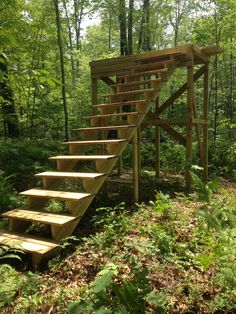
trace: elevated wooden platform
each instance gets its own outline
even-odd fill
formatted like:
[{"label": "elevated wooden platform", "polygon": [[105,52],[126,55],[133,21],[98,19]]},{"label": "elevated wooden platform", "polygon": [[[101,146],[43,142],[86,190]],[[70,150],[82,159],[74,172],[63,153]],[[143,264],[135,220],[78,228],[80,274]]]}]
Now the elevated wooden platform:
[{"label": "elevated wooden platform", "polygon": [[[108,176],[120,160],[118,164],[120,172],[122,153],[128,144],[132,142],[133,152],[133,175],[134,201],[139,202],[140,170],[140,135],[142,128],[148,125],[155,126],[156,142],[156,177],[160,172],[160,127],[186,148],[186,185],[188,189],[191,183],[189,171],[191,166],[192,156],[193,128],[195,129],[199,150],[201,164],[204,169],[204,179],[207,179],[208,113],[208,66],[211,57],[222,51],[219,46],[199,47],[192,45],[184,45],[184,46],[139,54],[91,62],[92,96],[92,115],[86,118],[90,123],[90,127],[74,129],[75,135],[79,134],[80,138],[66,143],[69,149],[69,155],[55,156],[49,158],[56,161],[56,170],[42,172],[35,175],[43,181],[43,189],[35,188],[19,193],[27,198],[28,207],[10,210],[2,215],[10,221],[11,231],[0,231],[0,243],[19,247],[32,254],[33,263],[36,268],[43,258],[48,258],[60,252],[60,244],[64,238],[71,235],[104,182],[111,182]],[[166,83],[173,75],[176,69],[182,67],[187,69],[186,82],[164,102],[160,103],[159,96]],[[161,114],[172,105],[184,92],[188,93],[184,119],[162,119]],[[49,225],[51,229],[51,238],[33,237],[28,232],[35,224],[42,224]],[[194,84],[203,77],[203,93],[202,116],[198,116],[195,98]],[[67,212],[59,213],[52,213],[47,211],[47,204],[52,198],[64,203]],[[104,104],[98,103],[98,80],[103,81],[111,90],[101,97],[106,100]],[[80,180],[79,191],[67,191],[64,184],[62,189],[61,184],[66,180]],[[93,169],[86,172],[76,172],[77,167],[82,161],[92,165]],[[173,125],[179,125],[185,128],[185,132],[181,133],[174,129]],[[194,66],[198,66],[196,72]]]}]

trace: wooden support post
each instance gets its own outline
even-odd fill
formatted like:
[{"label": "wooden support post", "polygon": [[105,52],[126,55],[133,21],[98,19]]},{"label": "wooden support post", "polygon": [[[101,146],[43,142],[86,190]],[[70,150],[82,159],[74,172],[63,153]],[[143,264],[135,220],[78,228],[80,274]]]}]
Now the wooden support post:
[{"label": "wooden support post", "polygon": [[[155,128],[155,161],[155,174],[156,178],[159,178],[160,176],[160,128],[161,127],[157,126]],[[155,111],[157,111],[159,107],[159,97],[157,97],[155,103]]]},{"label": "wooden support post", "polygon": [[133,180],[134,198],[134,202],[138,203],[139,201],[139,195],[140,177],[141,168],[140,163],[140,132],[138,127],[133,137]]},{"label": "wooden support post", "polygon": [[122,156],[120,156],[117,163],[118,163],[118,174],[119,176],[122,175],[123,171],[123,163]]},{"label": "wooden support post", "polygon": [[190,190],[191,186],[191,176],[190,172],[192,163],[192,133],[193,113],[194,92],[194,85],[193,74],[194,76],[193,67],[193,63],[187,67],[187,115],[186,136],[186,176],[185,174],[186,182],[186,186],[187,190]]},{"label": "wooden support post", "polygon": [[[203,125],[203,144],[202,148],[203,166],[203,180],[206,181],[207,181],[208,177],[208,125],[207,123]],[[208,68],[208,64],[205,64],[205,68],[204,75],[203,80],[204,78],[204,97],[203,114],[203,118],[206,122],[208,118],[208,109],[209,89],[209,81],[208,76],[209,78]]]},{"label": "wooden support post", "polygon": [[97,97],[98,91],[97,82],[97,78],[92,78],[92,84],[91,88],[92,96],[91,94],[92,100],[92,113],[95,114],[95,107],[94,107],[98,102]]}]

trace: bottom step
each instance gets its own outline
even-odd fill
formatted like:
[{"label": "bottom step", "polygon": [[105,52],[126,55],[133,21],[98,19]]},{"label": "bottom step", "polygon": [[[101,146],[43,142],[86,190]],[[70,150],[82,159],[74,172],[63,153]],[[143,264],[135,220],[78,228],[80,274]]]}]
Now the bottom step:
[{"label": "bottom step", "polygon": [[5,231],[1,231],[3,232],[0,232],[0,244],[19,248],[23,250],[24,251],[31,253],[36,253],[40,255],[48,254],[50,252],[61,249],[60,248],[60,244],[58,242],[43,238],[39,237],[30,236],[17,233],[13,233]]}]

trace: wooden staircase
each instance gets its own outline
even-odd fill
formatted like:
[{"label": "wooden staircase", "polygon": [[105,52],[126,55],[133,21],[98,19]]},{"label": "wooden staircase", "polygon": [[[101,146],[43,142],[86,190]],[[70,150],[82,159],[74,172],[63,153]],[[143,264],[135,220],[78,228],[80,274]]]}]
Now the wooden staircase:
[{"label": "wooden staircase", "polygon": [[[48,171],[36,174],[37,177],[43,180],[43,189],[35,188],[19,193],[27,198],[28,208],[19,208],[6,212],[2,215],[10,220],[11,231],[0,231],[0,243],[20,247],[31,254],[34,266],[37,267],[43,258],[47,258],[56,254],[60,249],[60,244],[63,239],[71,235],[99,190],[108,177],[118,160],[127,145],[137,133],[142,122],[160,93],[163,87],[180,63],[189,61],[187,53],[176,50],[159,55],[154,53],[147,54],[130,66],[128,62],[124,64],[124,71],[117,70],[115,83],[110,84],[113,92],[102,96],[107,100],[104,104],[95,104],[94,107],[99,113],[86,117],[91,126],[74,130],[80,134],[80,140],[71,141],[64,144],[69,147],[69,155],[55,156],[49,159],[56,161],[56,171]],[[51,229],[51,239],[32,236],[28,233],[29,228],[32,223],[37,223],[49,225]],[[68,212],[64,214],[48,212],[44,209],[50,199],[60,200],[65,202]],[[60,185],[66,180],[81,180],[82,191],[74,192],[60,190]],[[78,172],[74,170],[77,164],[84,161],[93,165],[93,172]],[[109,73],[109,61],[105,68]],[[116,69],[112,69],[112,73],[116,73]],[[90,154],[86,154],[89,147]]]}]

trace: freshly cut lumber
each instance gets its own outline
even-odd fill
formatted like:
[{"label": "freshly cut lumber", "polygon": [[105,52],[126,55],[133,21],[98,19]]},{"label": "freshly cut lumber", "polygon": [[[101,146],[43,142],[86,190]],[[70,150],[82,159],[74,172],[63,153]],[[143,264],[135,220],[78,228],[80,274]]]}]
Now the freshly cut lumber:
[{"label": "freshly cut lumber", "polygon": [[144,104],[148,102],[145,100],[129,100],[131,101],[115,102],[103,104],[98,104],[93,106],[96,108],[108,107],[117,106],[127,106],[129,105]]},{"label": "freshly cut lumber", "polygon": [[102,130],[100,131],[107,130],[122,129],[129,128],[133,128],[137,126],[133,125],[117,125],[119,126],[115,125],[117,126],[111,126],[95,127],[89,127],[85,128],[73,129],[73,131],[88,131],[99,130],[97,131]]},{"label": "freshly cut lumber", "polygon": [[137,115],[144,114],[143,112],[122,112],[120,113],[104,114],[100,115],[86,116],[82,118],[86,119],[103,118],[116,117],[129,116],[133,116]]},{"label": "freshly cut lumber", "polygon": [[106,94],[101,95],[101,97],[105,97],[118,96],[127,96],[140,94],[149,93],[156,91],[156,89],[152,88],[148,89],[142,89],[127,91],[114,93]]},{"label": "freshly cut lumber", "polygon": [[148,62],[142,63],[140,64],[132,67],[132,70],[137,71],[144,71],[148,70],[155,69],[159,66],[164,66],[165,68],[165,66],[170,64],[174,64],[178,61],[174,60],[166,60],[162,61],[154,62],[146,63]]},{"label": "freshly cut lumber", "polygon": [[106,175],[107,174],[101,173],[91,173],[73,172],[69,172],[51,171],[47,171],[45,172],[39,173],[35,175],[35,176],[43,178],[61,178],[80,179],[95,179],[100,178]]},{"label": "freshly cut lumber", "polygon": [[164,69],[153,70],[140,72],[130,73],[132,74],[127,74],[123,76],[120,76],[125,78],[126,76],[127,78],[134,77],[147,76],[151,75],[155,75],[159,73],[166,73],[168,70],[168,68],[164,68]]},{"label": "freshly cut lumber", "polygon": [[63,144],[71,146],[76,145],[89,145],[96,144],[94,145],[98,144],[98,145],[102,144],[106,145],[104,144],[116,144],[126,142],[128,141],[125,139],[110,139],[106,140],[91,140],[85,141],[87,140],[81,141],[74,141],[66,142]]},{"label": "freshly cut lumber", "polygon": [[110,85],[110,87],[120,87],[137,86],[147,84],[153,83],[157,83],[162,81],[162,79],[160,78],[157,79],[143,80],[127,82],[123,83],[119,83]]},{"label": "freshly cut lumber", "polygon": [[76,216],[66,215],[62,214],[50,213],[51,212],[38,211],[27,209],[22,208],[19,208],[12,210],[1,215],[5,217],[12,219],[22,220],[36,222],[53,225],[62,226],[67,223],[76,219],[78,217]]},{"label": "freshly cut lumber", "polygon": [[33,189],[29,189],[31,190],[24,191],[18,194],[25,196],[43,198],[53,198],[61,200],[76,201],[77,201],[93,196],[93,194],[85,193],[68,192],[60,191],[45,190]]},{"label": "freshly cut lumber", "polygon": [[107,160],[119,157],[116,155],[63,155],[61,156],[56,156],[48,158],[51,160]]},{"label": "freshly cut lumber", "polygon": [[0,233],[0,244],[7,245],[12,247],[16,247],[20,248],[25,251],[28,252],[40,254],[45,254],[52,250],[59,248],[59,244],[58,242],[47,239],[40,237],[39,237],[24,235],[17,233],[3,231],[1,232]]}]

